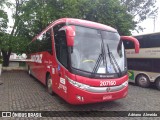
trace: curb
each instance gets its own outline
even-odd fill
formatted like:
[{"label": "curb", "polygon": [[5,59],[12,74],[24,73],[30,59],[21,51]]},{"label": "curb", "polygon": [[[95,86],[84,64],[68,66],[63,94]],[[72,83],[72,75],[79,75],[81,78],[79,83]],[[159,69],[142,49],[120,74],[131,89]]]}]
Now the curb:
[{"label": "curb", "polygon": [[27,70],[27,68],[25,67],[4,67],[3,66],[2,71],[6,71],[19,70]]}]

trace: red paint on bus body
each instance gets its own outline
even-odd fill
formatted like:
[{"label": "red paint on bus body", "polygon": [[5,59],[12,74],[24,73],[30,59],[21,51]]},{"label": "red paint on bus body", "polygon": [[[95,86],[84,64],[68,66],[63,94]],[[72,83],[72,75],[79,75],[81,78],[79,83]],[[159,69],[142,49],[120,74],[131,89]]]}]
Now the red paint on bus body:
[{"label": "red paint on bus body", "polygon": [[[52,49],[53,53],[52,55],[45,51],[43,52],[34,53],[30,54],[30,55],[32,59],[27,62],[33,76],[34,76],[44,84],[46,85],[46,77],[49,73],[50,74],[52,79],[52,90],[69,103],[72,104],[81,104],[94,103],[99,102],[110,101],[126,97],[126,96],[128,92],[128,76],[127,74],[121,77],[117,78],[106,78],[108,79],[100,78],[99,79],[86,77],[78,75],[72,73],[64,67],[58,61],[56,56],[54,38],[54,34],[53,30],[51,30],[52,42]],[[93,28],[106,30],[108,31],[117,32],[115,29],[105,25],[89,21],[76,19],[68,18],[62,18],[50,24],[49,26],[33,39],[31,43],[44,33],[53,27],[61,23],[65,23],[73,25],[79,25]],[[126,37],[121,37],[126,39],[130,39],[134,42],[135,41],[137,42],[135,44],[136,48],[137,53],[139,49],[139,45],[135,38],[134,39]],[[84,84],[86,88],[84,89],[78,88],[82,85],[80,84]],[[120,89],[118,90],[113,92],[111,91],[112,87],[115,87],[115,89]],[[73,32],[69,33],[72,38],[73,36]],[[75,82],[80,86],[74,86]],[[122,87],[121,89],[116,87],[120,86]],[[99,91],[100,89],[100,92],[96,92]],[[72,44],[74,43],[69,43]]]}]

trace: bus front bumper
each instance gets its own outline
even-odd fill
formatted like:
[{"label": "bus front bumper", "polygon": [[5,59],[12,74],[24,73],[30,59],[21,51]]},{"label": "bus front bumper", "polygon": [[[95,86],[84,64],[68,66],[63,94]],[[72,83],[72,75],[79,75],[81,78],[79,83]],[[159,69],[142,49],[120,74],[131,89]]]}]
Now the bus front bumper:
[{"label": "bus front bumper", "polygon": [[112,92],[108,92],[110,91],[107,86],[106,89],[107,87],[106,92],[99,92],[101,93],[95,92],[91,92],[80,89],[70,84],[68,87],[67,99],[65,100],[71,104],[82,104],[95,103],[100,102],[111,101],[123,98],[127,96],[128,92],[128,84],[124,87],[121,89],[117,91]]}]

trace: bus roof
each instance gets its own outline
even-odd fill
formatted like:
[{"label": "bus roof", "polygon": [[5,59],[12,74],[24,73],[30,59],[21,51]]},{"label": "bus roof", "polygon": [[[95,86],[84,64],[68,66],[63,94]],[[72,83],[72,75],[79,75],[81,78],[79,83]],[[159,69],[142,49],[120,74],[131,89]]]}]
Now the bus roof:
[{"label": "bus roof", "polygon": [[117,30],[109,26],[103,24],[90,21],[86,20],[76,19],[70,18],[66,18],[66,23],[73,24],[81,25],[91,27],[102,29],[104,29],[110,31],[117,32]]},{"label": "bus roof", "polygon": [[141,36],[150,35],[160,34],[160,32],[155,32],[153,33],[148,33],[136,35],[132,35],[135,37]]},{"label": "bus roof", "polygon": [[86,20],[77,19],[73,18],[63,18],[59,19],[55,21],[51,22],[51,24],[47,27],[39,34],[32,39],[32,41],[33,41],[42,34],[49,30],[49,29],[59,23],[64,23],[69,24],[80,25],[84,26],[89,27],[100,29],[107,30],[108,31],[117,32],[117,30],[109,26],[103,24],[90,21]]},{"label": "bus roof", "polygon": [[109,26],[99,23],[86,20],[71,18],[63,18],[59,19],[51,23],[51,26],[56,25],[54,24],[58,21],[62,21],[67,23],[68,24],[72,24],[85,26],[90,27],[96,28],[103,29],[110,31],[117,32],[117,30]]}]

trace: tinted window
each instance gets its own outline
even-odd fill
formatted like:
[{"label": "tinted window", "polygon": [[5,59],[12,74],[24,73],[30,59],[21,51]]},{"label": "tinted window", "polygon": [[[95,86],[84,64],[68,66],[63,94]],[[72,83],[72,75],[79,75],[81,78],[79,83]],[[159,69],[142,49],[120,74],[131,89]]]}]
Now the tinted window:
[{"label": "tinted window", "polygon": [[52,44],[51,33],[52,32],[48,31],[47,32],[41,35],[34,41],[29,45],[29,52],[32,53],[41,52],[46,51],[50,53],[51,55],[52,53]]},{"label": "tinted window", "polygon": [[135,70],[143,71],[152,72],[160,72],[160,68],[159,70],[160,66],[159,62],[160,60],[158,59],[127,59],[128,65],[128,69]]},{"label": "tinted window", "polygon": [[[135,38],[137,38],[140,44],[140,48],[149,48],[156,47],[160,47],[160,34],[154,34],[150,35],[145,35],[139,36],[135,36]],[[134,43],[129,41],[123,41],[124,45],[126,49],[134,49]]]},{"label": "tinted window", "polygon": [[64,30],[60,31],[58,30],[61,28],[66,24],[60,24],[58,25],[53,28],[54,32],[55,45],[56,51],[56,55],[59,62],[63,65],[65,66],[63,67],[67,67],[67,63],[68,59],[67,60],[68,52],[67,53],[68,49],[67,48],[66,35]]},{"label": "tinted window", "polygon": [[134,43],[130,41],[123,41],[123,42],[125,49],[134,49]]},{"label": "tinted window", "polygon": [[151,60],[149,59],[127,59],[128,63],[128,69],[137,70],[147,71],[151,71],[152,65]]},{"label": "tinted window", "polygon": [[160,59],[152,59],[152,71],[155,72],[160,72]]},{"label": "tinted window", "polygon": [[137,36],[136,37],[139,41],[141,48],[149,48],[156,47],[160,47],[160,34],[151,34],[153,35],[149,35]]}]

